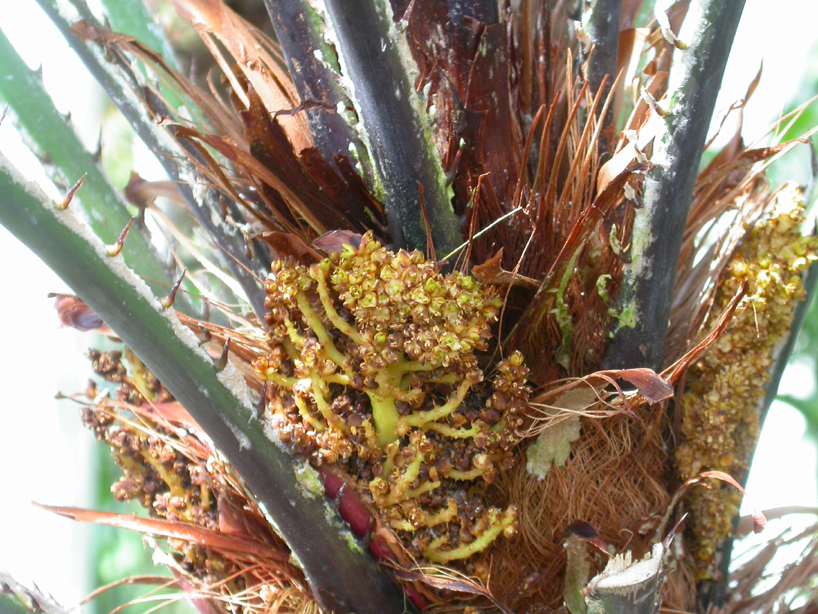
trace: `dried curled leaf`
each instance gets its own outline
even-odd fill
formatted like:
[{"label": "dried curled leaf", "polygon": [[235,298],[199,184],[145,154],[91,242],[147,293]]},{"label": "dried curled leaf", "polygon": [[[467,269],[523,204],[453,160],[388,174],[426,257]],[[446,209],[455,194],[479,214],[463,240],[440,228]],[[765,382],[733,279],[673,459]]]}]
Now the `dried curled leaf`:
[{"label": "dried curled leaf", "polygon": [[530,289],[535,289],[539,287],[540,283],[536,280],[517,273],[512,271],[508,271],[502,268],[502,262],[504,250],[501,248],[495,255],[483,263],[472,267],[472,275],[479,281],[486,284],[497,285],[516,285]]}]

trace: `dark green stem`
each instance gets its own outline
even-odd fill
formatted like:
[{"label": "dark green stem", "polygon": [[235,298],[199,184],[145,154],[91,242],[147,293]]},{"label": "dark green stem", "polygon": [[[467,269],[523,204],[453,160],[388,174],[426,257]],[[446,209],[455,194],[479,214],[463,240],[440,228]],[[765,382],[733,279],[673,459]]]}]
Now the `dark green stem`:
[{"label": "dark green stem", "polygon": [[619,302],[622,313],[628,315],[614,334],[605,363],[607,368],[648,367],[661,370],[673,289],[683,233],[707,133],[729,53],[744,5],[744,0],[693,0],[679,38],[688,48],[676,51],[678,69],[671,73],[666,108],[660,120],[665,125],[654,143],[652,162],[655,166],[646,179],[641,206],[636,212],[630,252],[630,261],[626,266]]},{"label": "dark green stem", "polygon": [[353,114],[352,105],[338,81],[339,68],[335,49],[322,36],[322,20],[314,9],[305,0],[264,0],[278,41],[284,54],[290,74],[302,102],[317,103],[316,109],[306,111],[314,144],[324,159],[334,165],[338,156],[347,157],[354,166],[356,158],[361,161],[361,171],[368,185],[372,185],[373,179],[371,165],[365,147],[345,116]]},{"label": "dark green stem", "polygon": [[420,206],[421,197],[424,202],[432,237],[438,254],[448,254],[462,242],[460,221],[454,212],[447,193],[446,180],[426,122],[425,101],[415,90],[410,66],[406,66],[408,51],[401,57],[400,46],[405,43],[405,36],[397,30],[400,25],[390,21],[391,8],[387,0],[324,0],[330,28],[336,41],[342,75],[352,83],[353,100],[376,171],[378,187],[384,199],[391,236],[395,247],[407,247],[424,251],[427,243],[426,226]]},{"label": "dark green stem", "polygon": [[237,226],[226,221],[225,210],[237,224],[244,219],[235,204],[214,190],[202,185],[203,180],[190,171],[185,163],[187,155],[199,157],[192,145],[178,143],[165,127],[159,125],[158,120],[171,115],[160,100],[140,84],[128,65],[115,54],[106,55],[106,51],[97,43],[79,38],[70,28],[81,19],[96,28],[101,28],[82,0],[36,0],[58,28],[74,50],[133,127],[139,137],[156,156],[183,197],[194,216],[223,254],[226,264],[243,289],[256,315],[263,320],[264,292],[257,280],[266,276],[269,264],[261,248],[248,255],[248,243]]},{"label": "dark green stem", "polygon": [[265,434],[265,426],[256,419],[243,378],[231,365],[219,373],[212,360],[198,345],[196,337],[180,323],[171,309],[163,309],[144,283],[123,264],[120,256],[108,257],[101,242],[68,209],[58,212],[37,187],[26,183],[4,157],[0,156],[0,222],[19,238],[77,293],[117,334],[154,373],[201,426],[245,483],[298,559],[319,602],[326,611],[387,614],[404,612],[404,596],[363,550],[351,548],[347,530],[323,496],[307,492],[294,473],[296,460]]},{"label": "dark green stem", "polygon": [[[108,181],[92,155],[85,148],[64,116],[58,111],[43,85],[40,74],[30,70],[1,30],[0,33],[0,96],[9,106],[15,126],[27,137],[30,146],[39,157],[47,161],[45,166],[55,183],[70,186],[86,175],[77,196],[88,215],[88,219],[95,233],[107,244],[113,244],[132,217],[119,193]],[[154,292],[166,291],[175,280],[164,266],[143,229],[133,226],[122,249],[127,265],[144,278]]]},{"label": "dark green stem", "polygon": [[[180,70],[173,48],[164,31],[154,20],[148,8],[143,0],[100,0],[105,11],[106,24],[115,32],[130,36],[161,56],[165,63],[174,70]],[[166,103],[177,110],[190,103],[190,100],[184,101],[172,90],[160,83],[158,86]],[[140,74],[147,77],[149,73],[148,69],[140,59],[136,61]]]},{"label": "dark green stem", "polygon": [[606,76],[609,76],[604,95],[607,95],[616,76],[619,47],[621,8],[622,0],[594,0],[584,15],[584,26],[589,37],[592,49],[588,70],[588,78],[592,94],[596,94]]}]

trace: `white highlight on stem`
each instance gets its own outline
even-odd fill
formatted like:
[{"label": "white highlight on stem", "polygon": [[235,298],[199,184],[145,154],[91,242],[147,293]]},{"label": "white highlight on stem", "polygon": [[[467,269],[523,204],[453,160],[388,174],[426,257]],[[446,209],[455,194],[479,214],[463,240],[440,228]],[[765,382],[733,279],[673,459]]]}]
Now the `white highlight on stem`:
[{"label": "white highlight on stem", "polygon": [[646,555],[643,559],[634,563],[630,551],[617,555],[611,558],[602,573],[594,577],[587,586],[587,591],[617,589],[635,586],[653,578],[661,571],[665,548],[661,542],[654,545],[651,552]]}]

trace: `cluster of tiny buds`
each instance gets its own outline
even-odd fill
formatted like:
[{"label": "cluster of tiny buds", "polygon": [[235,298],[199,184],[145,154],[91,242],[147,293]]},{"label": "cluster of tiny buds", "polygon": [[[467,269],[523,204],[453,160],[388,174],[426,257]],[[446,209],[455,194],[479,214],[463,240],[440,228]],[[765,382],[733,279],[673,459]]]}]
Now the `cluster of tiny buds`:
[{"label": "cluster of tiny buds", "polygon": [[[806,298],[800,273],[818,258],[818,237],[801,235],[799,228],[804,220],[800,194],[793,190],[786,189],[779,192],[776,199],[778,211],[754,227],[720,281],[714,303],[714,311],[719,314],[743,287],[746,292],[728,327],[703,357],[688,372],[687,388],[680,401],[680,443],[674,455],[680,479],[686,480],[704,471],[723,471],[739,479],[746,478],[761,428],[757,408],[765,396],[776,347],[790,330],[795,301]],[[692,537],[691,548],[696,554],[698,579],[708,579],[716,573],[716,554],[725,537],[733,531],[733,518],[738,513],[741,497],[734,489],[716,486],[709,489],[694,489],[687,495],[686,502],[691,513],[688,532]]]},{"label": "cluster of tiny buds", "polygon": [[[89,354],[95,374],[116,385],[116,401],[99,392],[98,385],[91,380],[85,393],[91,403],[82,409],[83,424],[92,431],[97,439],[110,447],[114,459],[124,474],[110,489],[118,501],[138,501],[152,516],[175,522],[183,522],[213,530],[220,530],[222,523],[221,505],[225,492],[214,490],[214,486],[223,484],[222,478],[209,464],[189,458],[183,451],[187,444],[180,441],[178,433],[152,421],[140,412],[134,414],[126,409],[148,404],[146,394],[154,403],[166,403],[174,401],[168,390],[127,351],[129,368],[124,365],[122,353],[91,350]],[[223,555],[205,545],[182,539],[168,538],[168,543],[180,568],[206,586],[219,586],[228,581],[236,584],[237,590],[244,589],[244,579],[237,573],[238,567]]]},{"label": "cluster of tiny buds", "polygon": [[[330,276],[330,281],[345,308],[349,310],[361,329],[367,333],[365,340],[373,352],[401,347],[408,357],[430,365],[446,367],[469,358],[474,351],[486,351],[490,335],[490,326],[496,319],[501,303],[499,296],[488,291],[471,277],[456,273],[444,276],[438,272],[436,263],[427,260],[418,252],[389,252],[369,235],[364,235],[358,250],[345,245],[344,251],[334,253],[320,265]],[[388,351],[383,356],[387,362],[394,352]]]},{"label": "cluster of tiny buds", "polygon": [[143,393],[152,395],[155,402],[166,402],[172,398],[151,373],[144,370],[141,375],[142,393],[138,389],[133,377],[123,363],[121,353],[91,350],[89,354],[94,372],[105,380],[117,384],[116,398],[123,403],[115,403],[105,395],[98,395],[97,384],[90,383],[87,392],[94,404],[83,409],[83,424],[95,434],[98,441],[104,442],[111,448],[114,459],[123,470],[124,476],[112,486],[112,492],[119,501],[137,500],[154,514],[169,520],[188,521],[211,529],[218,525],[214,502],[209,496],[208,477],[201,466],[191,461],[170,443],[175,437],[174,433],[157,424],[149,424],[146,417],[140,417],[141,428],[121,408],[146,402]]},{"label": "cluster of tiny buds", "polygon": [[482,489],[512,464],[512,450],[528,399],[527,369],[517,352],[496,363],[488,382],[477,353],[487,350],[501,302],[497,292],[460,273],[440,274],[436,264],[417,252],[389,252],[367,233],[357,247],[347,246],[310,267],[288,260],[274,262],[265,286],[270,351],[253,362],[258,375],[267,381],[267,409],[281,438],[317,465],[328,463],[342,467],[358,482],[361,491],[381,512],[383,521],[406,538],[418,554],[438,563],[463,558],[488,546],[498,535],[513,535],[516,525],[516,510],[491,507],[482,502]]}]

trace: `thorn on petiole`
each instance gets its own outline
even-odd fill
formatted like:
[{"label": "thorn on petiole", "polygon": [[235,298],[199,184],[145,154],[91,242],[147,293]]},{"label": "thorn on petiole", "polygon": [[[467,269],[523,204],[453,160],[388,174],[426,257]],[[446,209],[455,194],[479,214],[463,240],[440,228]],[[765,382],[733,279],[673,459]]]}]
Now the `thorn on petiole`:
[{"label": "thorn on petiole", "polygon": [[174,303],[177,292],[185,276],[187,269],[184,269],[181,275],[172,288],[169,294],[165,298],[160,301],[163,309],[167,309],[171,307]]},{"label": "thorn on petiole", "polygon": [[339,509],[345,492],[347,487],[346,483],[342,483],[335,497],[330,500],[332,505],[335,510]]},{"label": "thorn on petiole", "polygon": [[96,147],[92,155],[94,160],[98,165],[101,161],[102,155],[102,149],[103,139],[101,129],[98,136]]},{"label": "thorn on petiole", "polygon": [[226,366],[228,361],[228,357],[231,339],[228,335],[225,342],[222,353],[215,363],[215,367],[217,372],[221,372]]},{"label": "thorn on petiole", "polygon": [[198,328],[198,333],[196,333],[197,337],[200,341],[200,345],[207,343],[212,339],[212,335],[209,330],[200,326]]},{"label": "thorn on petiole", "polygon": [[82,184],[86,177],[87,173],[82,175],[78,181],[75,184],[67,193],[63,200],[59,202],[55,202],[54,206],[59,210],[65,210],[68,206],[73,198],[75,194]]},{"label": "thorn on petiole", "polygon": [[107,246],[107,255],[112,257],[118,255],[121,251],[126,237],[133,223],[135,218],[132,217],[127,224],[123,230],[114,244]]},{"label": "thorn on petiole", "polygon": [[255,407],[255,417],[260,420],[263,416],[266,408],[266,399],[268,388],[268,382],[265,380],[262,385],[258,401]]}]

